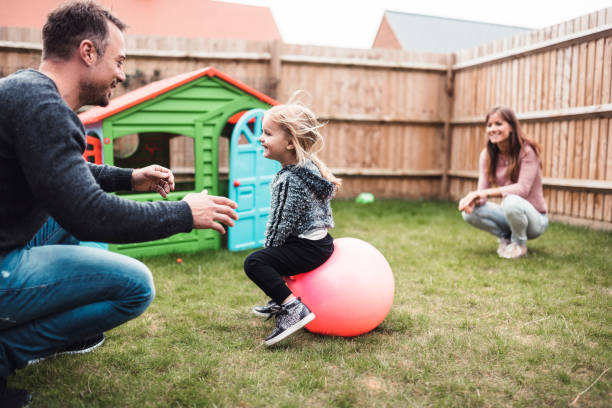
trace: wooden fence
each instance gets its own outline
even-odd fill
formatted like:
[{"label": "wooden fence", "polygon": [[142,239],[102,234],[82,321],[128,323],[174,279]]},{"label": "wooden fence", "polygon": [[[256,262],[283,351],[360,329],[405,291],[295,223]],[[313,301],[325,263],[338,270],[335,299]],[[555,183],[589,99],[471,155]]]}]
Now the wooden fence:
[{"label": "wooden fence", "polygon": [[[318,115],[328,123],[325,129],[327,145],[321,156],[344,181],[340,196],[351,197],[362,191],[369,191],[380,197],[457,199],[475,186],[478,154],[485,144],[483,117],[490,107],[502,103],[515,109],[529,136],[541,143],[544,151],[545,194],[551,214],[612,229],[612,106],[611,102],[612,50],[612,7],[568,22],[451,55],[419,53],[391,50],[363,50],[291,45],[278,42],[264,42],[127,36],[128,61],[126,86],[119,93],[139,87],[145,83],[210,65],[284,102],[299,88],[311,94],[310,104]],[[23,67],[37,67],[40,59],[40,33],[33,30],[0,28],[0,77]]]},{"label": "wooden fence", "polygon": [[540,143],[543,148],[544,193],[551,214],[557,219],[581,220],[590,224],[610,227],[612,222],[612,105],[612,7],[555,26],[513,37],[457,54],[454,66],[454,87],[451,142],[447,147],[449,158],[447,171],[450,196],[455,200],[476,186],[478,155],[485,145],[483,117],[492,106],[500,104],[514,108],[528,136]]}]

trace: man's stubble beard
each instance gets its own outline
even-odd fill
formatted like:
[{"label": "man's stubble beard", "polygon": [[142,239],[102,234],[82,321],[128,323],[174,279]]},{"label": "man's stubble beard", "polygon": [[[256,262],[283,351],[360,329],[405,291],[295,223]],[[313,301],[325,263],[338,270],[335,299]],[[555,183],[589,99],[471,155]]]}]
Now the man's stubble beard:
[{"label": "man's stubble beard", "polygon": [[79,98],[81,102],[81,106],[89,105],[106,107],[109,103],[109,98],[107,94],[109,88],[108,84],[97,84],[90,80],[82,80],[79,85]]}]

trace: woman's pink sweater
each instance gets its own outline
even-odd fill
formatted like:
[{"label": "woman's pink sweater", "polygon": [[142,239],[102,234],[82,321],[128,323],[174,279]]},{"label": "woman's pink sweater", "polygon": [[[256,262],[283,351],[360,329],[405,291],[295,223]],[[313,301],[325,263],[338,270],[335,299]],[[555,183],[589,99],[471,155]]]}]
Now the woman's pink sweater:
[{"label": "woman's pink sweater", "polygon": [[[542,174],[538,158],[534,150],[530,145],[526,144],[522,149],[519,155],[519,175],[518,180],[515,184],[508,178],[506,174],[508,166],[508,162],[505,155],[499,154],[496,169],[496,184],[500,189],[504,198],[508,195],[512,194],[520,196],[528,201],[541,213],[547,213],[547,207],[543,197]],[[488,165],[488,156],[486,148],[480,153],[480,168],[478,184],[478,190],[486,189],[491,187],[487,177]]]}]

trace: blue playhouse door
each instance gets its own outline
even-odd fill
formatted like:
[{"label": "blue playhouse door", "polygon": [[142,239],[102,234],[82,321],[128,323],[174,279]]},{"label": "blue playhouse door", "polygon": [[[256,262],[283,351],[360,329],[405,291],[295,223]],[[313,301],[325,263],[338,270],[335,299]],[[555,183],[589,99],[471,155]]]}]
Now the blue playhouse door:
[{"label": "blue playhouse door", "polygon": [[275,175],[281,168],[280,163],[263,157],[263,148],[258,140],[262,133],[263,109],[254,109],[243,114],[234,127],[230,142],[229,197],[238,204],[237,212],[239,219],[228,233],[228,250],[236,251],[263,246],[265,241],[264,236],[270,205],[270,183]]}]

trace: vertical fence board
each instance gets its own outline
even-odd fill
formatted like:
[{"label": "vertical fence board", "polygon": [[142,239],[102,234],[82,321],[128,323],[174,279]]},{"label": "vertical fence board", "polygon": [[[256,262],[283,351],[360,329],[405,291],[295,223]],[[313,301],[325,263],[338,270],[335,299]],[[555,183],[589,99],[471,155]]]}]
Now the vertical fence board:
[{"label": "vertical fence board", "polygon": [[[608,131],[609,119],[601,119],[599,129],[599,151],[597,163],[597,180],[605,180],[608,137],[607,133]],[[599,221],[603,221],[604,218],[605,194],[598,194],[595,201],[594,218]]]},{"label": "vertical fence board", "polygon": [[[565,162],[565,173],[564,177],[570,179],[574,177],[573,161],[575,149],[576,123],[575,121],[569,121],[567,127],[567,148],[566,155],[559,159]],[[565,215],[572,216],[574,210],[573,205],[573,192],[569,191],[565,191],[564,200],[566,207],[565,211]]]},{"label": "vertical fence board", "polygon": [[[607,144],[606,165],[605,176],[605,180],[612,181],[612,120],[608,120]],[[608,193],[605,198],[603,214],[603,220],[606,222],[612,222],[612,194]],[[612,14],[612,7],[609,12]]]},{"label": "vertical fence board", "polygon": [[[603,104],[612,103],[612,69],[610,69],[612,58],[612,37],[610,37],[605,39],[604,46],[604,51],[603,62],[604,66],[602,78],[601,95],[601,103]],[[606,69],[606,63],[608,64]]]}]

